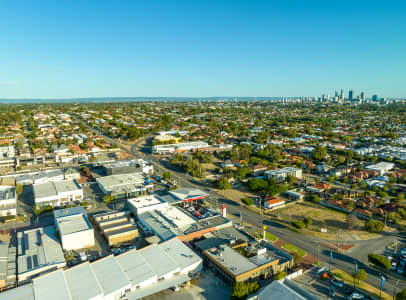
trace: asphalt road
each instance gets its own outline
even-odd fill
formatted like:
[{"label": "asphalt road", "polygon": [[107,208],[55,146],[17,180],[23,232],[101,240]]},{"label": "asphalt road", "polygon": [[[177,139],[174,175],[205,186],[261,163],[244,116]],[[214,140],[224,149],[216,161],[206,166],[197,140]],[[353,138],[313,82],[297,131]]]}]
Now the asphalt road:
[{"label": "asphalt road", "polygon": [[[368,275],[366,281],[370,284],[376,287],[380,287],[380,273],[371,268],[367,264],[367,255],[383,247],[398,238],[397,233],[388,234],[379,239],[364,241],[352,241],[355,247],[343,254],[333,251],[333,260],[330,262],[330,255],[331,249],[321,244],[322,240],[298,233],[294,232],[279,224],[271,221],[264,217],[236,203],[223,198],[222,196],[214,192],[210,186],[205,186],[195,181],[193,177],[182,171],[177,170],[164,165],[165,163],[158,157],[144,151],[140,153],[140,144],[150,137],[145,137],[135,142],[131,147],[131,151],[119,145],[122,150],[136,157],[140,157],[140,155],[153,163],[155,170],[161,172],[170,171],[174,179],[176,179],[180,186],[200,189],[209,194],[207,201],[214,207],[220,207],[225,203],[227,207],[227,211],[234,223],[238,223],[240,219],[240,212],[243,216],[243,222],[251,224],[254,230],[261,229],[265,224],[269,232],[289,243],[297,246],[326,263],[330,263],[332,269],[339,268],[352,275],[356,262],[360,269],[365,269]],[[383,290],[390,295],[393,295],[396,283],[398,291],[406,287],[406,282],[391,275],[385,275],[386,279]],[[91,128],[91,130],[104,137],[107,141],[117,143],[117,141],[104,135],[99,131]]]}]

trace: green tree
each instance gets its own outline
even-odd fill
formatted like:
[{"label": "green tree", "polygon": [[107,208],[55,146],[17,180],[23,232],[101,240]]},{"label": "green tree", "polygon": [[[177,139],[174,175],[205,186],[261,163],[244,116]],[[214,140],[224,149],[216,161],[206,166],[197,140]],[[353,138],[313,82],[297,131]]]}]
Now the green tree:
[{"label": "green tree", "polygon": [[23,185],[21,184],[16,184],[15,190],[18,196],[20,196],[22,194],[23,190]]},{"label": "green tree", "polygon": [[231,186],[227,178],[223,177],[221,177],[217,182],[217,187],[222,190],[230,189],[231,187]]},{"label": "green tree", "polygon": [[363,281],[367,280],[367,274],[365,270],[363,269],[359,269],[357,274],[354,274],[353,272],[353,277],[355,277],[358,281],[358,283],[361,279]]},{"label": "green tree", "polygon": [[279,280],[285,278],[287,275],[287,273],[283,271],[279,272],[274,278],[275,280]]},{"label": "green tree", "polygon": [[163,178],[165,181],[170,181],[172,176],[171,172],[167,171],[165,173],[164,171]]},{"label": "green tree", "polygon": [[327,154],[327,150],[326,147],[320,146],[322,145],[317,145],[313,151],[312,156],[313,159],[317,161],[321,161],[325,158]]},{"label": "green tree", "polygon": [[236,300],[243,299],[244,299],[249,295],[258,291],[259,287],[259,286],[258,282],[254,281],[256,282],[238,282],[234,285],[232,286],[231,297],[231,298]]},{"label": "green tree", "polygon": [[406,288],[404,289],[400,292],[396,294],[396,300],[406,300]]},{"label": "green tree", "polygon": [[365,222],[365,229],[370,232],[374,233],[378,233],[382,231],[384,227],[384,223],[380,221],[376,220],[370,220]]},{"label": "green tree", "polygon": [[311,202],[318,203],[320,202],[320,197],[317,195],[314,194],[310,195],[309,199]]},{"label": "green tree", "polygon": [[251,198],[245,197],[246,198],[242,198],[241,201],[245,204],[249,206],[253,204],[254,202],[255,201]]}]

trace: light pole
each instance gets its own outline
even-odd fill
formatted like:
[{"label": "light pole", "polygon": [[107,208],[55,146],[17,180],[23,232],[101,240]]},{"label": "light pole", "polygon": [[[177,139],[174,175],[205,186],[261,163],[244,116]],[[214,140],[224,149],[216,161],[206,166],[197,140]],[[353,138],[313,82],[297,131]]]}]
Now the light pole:
[{"label": "light pole", "polygon": [[399,282],[399,280],[396,280],[394,287],[394,289],[393,300],[395,300],[396,296],[397,286]]}]

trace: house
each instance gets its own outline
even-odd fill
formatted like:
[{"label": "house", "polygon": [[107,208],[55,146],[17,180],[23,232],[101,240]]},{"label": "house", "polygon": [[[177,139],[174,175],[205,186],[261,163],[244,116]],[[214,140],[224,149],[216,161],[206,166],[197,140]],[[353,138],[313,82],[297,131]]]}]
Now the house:
[{"label": "house", "polygon": [[306,189],[307,191],[315,193],[321,193],[330,188],[329,187],[327,184],[323,183],[319,183],[311,186],[307,186]]},{"label": "house", "polygon": [[265,198],[264,207],[266,209],[272,209],[281,207],[285,205],[285,201],[279,198],[275,197],[267,197]]}]

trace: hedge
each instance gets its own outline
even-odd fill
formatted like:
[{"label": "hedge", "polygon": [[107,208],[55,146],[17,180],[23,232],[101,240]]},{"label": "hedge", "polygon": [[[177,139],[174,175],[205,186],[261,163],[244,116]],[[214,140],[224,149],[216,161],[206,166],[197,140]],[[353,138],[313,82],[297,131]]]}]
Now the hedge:
[{"label": "hedge", "polygon": [[385,257],[381,255],[375,254],[368,254],[368,260],[374,264],[378,266],[380,266],[388,270],[391,268],[391,264],[389,260]]}]

